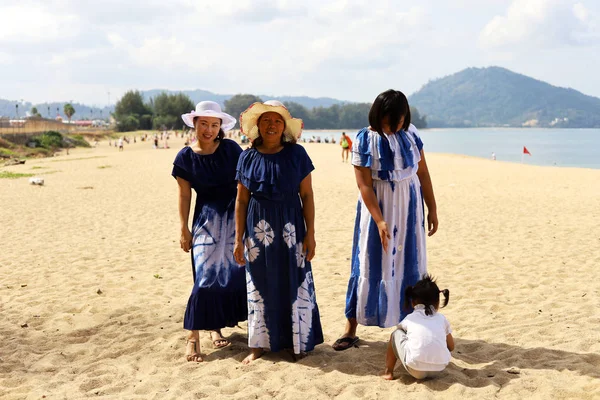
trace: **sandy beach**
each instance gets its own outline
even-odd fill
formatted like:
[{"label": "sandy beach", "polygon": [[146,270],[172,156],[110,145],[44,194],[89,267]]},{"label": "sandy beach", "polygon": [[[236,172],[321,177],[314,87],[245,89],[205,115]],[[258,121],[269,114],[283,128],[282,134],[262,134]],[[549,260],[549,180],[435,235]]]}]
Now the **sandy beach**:
[{"label": "sandy beach", "polygon": [[27,161],[24,165],[1,168],[6,171],[40,174],[45,180],[44,187],[30,185],[27,178],[0,180],[0,399],[79,399],[88,397],[122,399],[331,399],[465,398],[470,399],[600,399],[600,170],[541,167],[441,154],[426,154],[438,203],[439,232],[428,240],[429,271],[451,292],[450,303],[443,312],[452,325],[456,346],[451,363],[438,379],[417,382],[397,366],[394,382],[380,379],[389,329],[359,327],[360,347],[337,353],[329,346],[342,333],[357,195],[353,167],[340,161],[340,146],[328,144],[304,144],[316,167],[313,174],[316,208],[317,255],[312,263],[325,340],[309,357],[294,363],[287,353],[269,353],[247,367],[240,363],[247,353],[246,326],[223,330],[233,343],[225,349],[214,350],[207,332],[200,333],[205,363],[186,363],[184,356],[186,332],[181,328],[185,306],[193,283],[189,255],[180,250],[176,182],[170,175],[173,158],[184,143],[182,139],[170,139],[171,149],[153,150],[149,141],[126,145],[122,153],[103,140],[97,148],[72,150],[69,155]]}]

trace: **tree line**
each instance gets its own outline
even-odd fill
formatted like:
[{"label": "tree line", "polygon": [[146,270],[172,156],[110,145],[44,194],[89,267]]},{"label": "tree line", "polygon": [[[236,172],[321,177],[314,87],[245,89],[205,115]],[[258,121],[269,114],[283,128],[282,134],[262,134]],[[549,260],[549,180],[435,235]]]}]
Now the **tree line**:
[{"label": "tree line", "polygon": [[[128,91],[117,103],[113,115],[117,123],[117,131],[126,131],[156,129],[184,129],[184,124],[180,115],[195,109],[195,105],[187,95],[181,93],[175,94],[162,93],[145,103],[140,91]],[[329,107],[316,107],[309,109],[297,102],[283,102],[294,118],[302,118],[304,125],[304,129],[359,129],[369,125],[368,116],[371,105],[370,103],[357,103],[335,104]],[[260,97],[249,94],[238,94],[225,101],[223,110],[238,119],[240,115],[247,107],[255,102],[264,102]],[[421,116],[416,108],[411,107],[411,121],[418,128],[425,128],[427,124],[425,116]],[[235,128],[240,128],[238,123]]]},{"label": "tree line", "polygon": [[[68,103],[64,105],[63,110],[64,113],[67,117],[70,123],[72,117],[75,113],[76,111],[74,107],[69,103]],[[31,116],[31,117],[36,118],[42,118],[42,114],[38,111],[37,107],[32,107],[31,112],[30,110]]]}]

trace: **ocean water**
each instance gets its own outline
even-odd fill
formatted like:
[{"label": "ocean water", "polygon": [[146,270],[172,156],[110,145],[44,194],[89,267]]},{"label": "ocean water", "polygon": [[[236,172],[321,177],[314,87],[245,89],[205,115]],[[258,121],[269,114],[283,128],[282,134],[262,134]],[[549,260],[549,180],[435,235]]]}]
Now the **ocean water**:
[{"label": "ocean water", "polygon": [[[472,128],[468,129],[423,129],[419,131],[424,144],[425,152],[459,154],[490,159],[494,152],[498,161],[503,161],[548,166],[589,168],[600,169],[600,129],[543,129],[501,128],[487,128],[481,129]],[[326,138],[335,138],[338,143],[343,130],[326,130],[314,131],[308,130],[303,132],[302,138],[306,140],[313,136],[320,136],[322,140]],[[353,138],[357,131],[345,130],[346,134]],[[526,146],[531,155],[523,155],[523,146]]]}]

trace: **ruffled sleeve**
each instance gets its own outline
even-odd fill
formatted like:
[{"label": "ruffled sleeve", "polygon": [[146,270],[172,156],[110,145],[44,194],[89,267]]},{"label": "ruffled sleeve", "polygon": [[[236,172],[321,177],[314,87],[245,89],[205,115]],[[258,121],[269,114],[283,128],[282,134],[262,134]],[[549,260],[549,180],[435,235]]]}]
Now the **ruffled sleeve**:
[{"label": "ruffled sleeve", "polygon": [[246,187],[251,193],[258,194],[274,199],[293,194],[298,192],[300,183],[314,168],[311,160],[303,147],[296,144],[287,144],[282,151],[276,154],[263,154],[252,148],[246,150],[241,154],[237,166],[236,180]]},{"label": "ruffled sleeve", "polygon": [[199,190],[203,190],[213,188],[222,188],[227,186],[235,185],[236,168],[239,156],[242,150],[236,142],[227,139],[223,139],[219,146],[213,154],[203,155],[196,154],[190,147],[185,147],[179,151],[173,163],[172,176],[175,178],[180,177],[191,183],[193,188]]},{"label": "ruffled sleeve", "polygon": [[370,132],[368,128],[364,128],[358,132],[353,143],[352,150],[352,164],[356,166],[363,167],[372,167],[372,150]]},{"label": "ruffled sleeve", "polygon": [[176,179],[179,177],[191,183],[193,179],[192,166],[192,161],[189,154],[190,149],[189,147],[185,147],[179,151],[173,163],[173,167],[171,175]]},{"label": "ruffled sleeve", "polygon": [[297,167],[296,169],[297,173],[298,182],[302,182],[303,179],[307,176],[315,169],[313,164],[304,147],[299,145],[294,145],[294,153],[293,160]]},{"label": "ruffled sleeve", "polygon": [[261,160],[260,154],[255,148],[248,148],[242,152],[239,158],[236,170],[236,180],[246,187],[249,191],[256,191],[261,187],[265,187],[274,185],[277,179],[276,178],[278,168],[267,160]]},{"label": "ruffled sleeve", "polygon": [[243,150],[242,149],[237,142],[234,141],[229,139],[223,139],[223,143],[226,143],[226,146],[228,150],[229,156],[230,157],[236,161],[235,164],[236,166],[240,155],[241,154]]},{"label": "ruffled sleeve", "polygon": [[418,132],[418,129],[412,124],[410,124],[408,129],[408,133],[412,136],[414,140],[419,152],[423,149],[423,143]]},{"label": "ruffled sleeve", "polygon": [[356,166],[370,168],[373,180],[400,181],[416,174],[418,168],[418,164],[421,158],[420,153],[423,144],[414,125],[410,125],[409,129],[405,131],[401,130],[393,134],[380,135],[376,132],[365,128],[358,132],[353,146],[352,159],[352,164]]}]

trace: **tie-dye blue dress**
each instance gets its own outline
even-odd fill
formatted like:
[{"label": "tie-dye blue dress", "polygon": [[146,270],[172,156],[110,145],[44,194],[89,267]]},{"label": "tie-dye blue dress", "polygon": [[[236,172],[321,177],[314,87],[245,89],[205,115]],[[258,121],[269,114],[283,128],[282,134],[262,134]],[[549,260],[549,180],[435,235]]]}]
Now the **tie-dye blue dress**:
[{"label": "tie-dye blue dress", "polygon": [[248,205],[245,236],[248,309],[248,333],[249,347],[268,349],[275,352],[284,349],[293,349],[295,354],[311,351],[317,345],[323,342],[323,337],[312,274],[311,263],[306,260],[302,248],[305,235],[305,224],[299,191],[300,183],[314,168],[304,148],[296,144],[286,144],[282,150],[275,154],[263,154],[252,148],[244,151],[240,157],[237,170],[237,179],[252,193]]},{"label": "tie-dye blue dress", "polygon": [[347,292],[345,313],[347,318],[356,318],[358,323],[369,326],[391,327],[397,325],[412,309],[404,310],[403,305],[405,286],[414,285],[426,271],[426,252],[424,208],[420,182],[417,176],[418,163],[421,159],[420,153],[423,145],[416,128],[411,124],[407,131],[402,130],[384,139],[378,133],[365,128],[359,131],[353,144],[352,155],[352,165],[370,168],[375,193],[390,234],[387,253],[383,251],[378,229],[360,194],[357,206],[351,265],[351,274]]},{"label": "tie-dye blue dress", "polygon": [[237,162],[242,150],[236,142],[224,138],[214,153],[209,155],[199,155],[189,147],[184,147],[176,156],[172,173],[175,178],[179,177],[189,182],[196,193],[196,199],[192,227],[192,246],[191,255],[194,284],[186,309],[184,319],[184,330],[215,330],[225,327],[232,327],[247,319],[247,306],[245,276],[244,268],[239,266],[235,261],[233,255],[235,232],[234,210],[237,191],[237,183],[235,179]]}]

